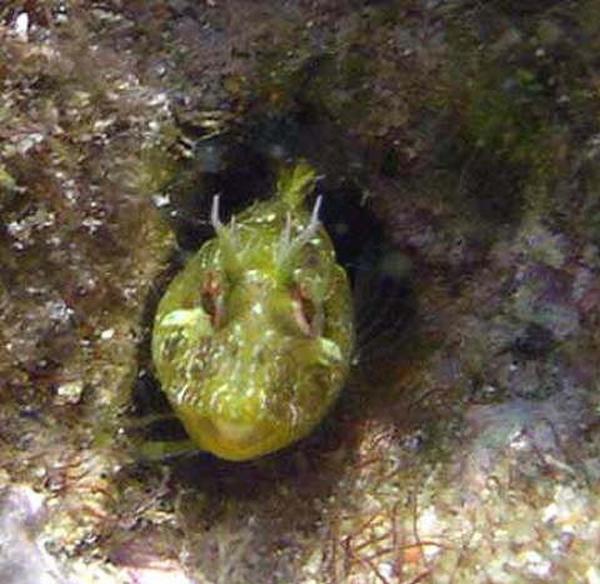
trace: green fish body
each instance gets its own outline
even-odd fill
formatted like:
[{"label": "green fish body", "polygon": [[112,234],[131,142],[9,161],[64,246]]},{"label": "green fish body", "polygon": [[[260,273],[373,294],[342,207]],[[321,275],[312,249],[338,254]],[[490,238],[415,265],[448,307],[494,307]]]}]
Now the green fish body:
[{"label": "green fish body", "polygon": [[159,304],[153,327],[152,354],[156,373],[168,400],[194,443],[201,449],[228,460],[247,460],[278,450],[307,435],[322,419],[336,398],[347,377],[353,348],[353,312],[349,282],[344,269],[337,263],[331,240],[318,220],[319,198],[311,215],[304,207],[304,200],[314,184],[314,171],[306,165],[299,165],[279,178],[277,198],[255,203],[226,226],[219,221],[217,197],[213,203],[212,220],[217,235],[205,243],[170,284]]}]

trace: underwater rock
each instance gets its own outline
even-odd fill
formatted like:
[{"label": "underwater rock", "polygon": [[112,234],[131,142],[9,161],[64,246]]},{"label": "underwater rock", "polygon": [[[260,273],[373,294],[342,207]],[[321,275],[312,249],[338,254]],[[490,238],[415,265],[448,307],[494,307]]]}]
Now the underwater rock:
[{"label": "underwater rock", "polygon": [[15,485],[4,489],[0,494],[0,583],[5,584],[70,584],[63,574],[55,559],[46,552],[37,537],[42,527],[46,513],[43,497],[28,487]]}]

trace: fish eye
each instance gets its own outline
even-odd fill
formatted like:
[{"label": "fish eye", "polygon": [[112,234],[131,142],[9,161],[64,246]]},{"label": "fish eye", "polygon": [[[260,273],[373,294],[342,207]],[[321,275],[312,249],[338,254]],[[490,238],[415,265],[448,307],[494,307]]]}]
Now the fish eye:
[{"label": "fish eye", "polygon": [[200,297],[202,309],[210,316],[212,327],[217,328],[223,325],[225,314],[224,293],[222,281],[218,274],[214,272],[208,272],[203,282],[201,289],[201,295]]},{"label": "fish eye", "polygon": [[297,284],[292,288],[293,308],[293,314],[295,323],[304,334],[308,336],[319,336],[321,325],[319,316],[319,312],[315,303],[303,286]]}]

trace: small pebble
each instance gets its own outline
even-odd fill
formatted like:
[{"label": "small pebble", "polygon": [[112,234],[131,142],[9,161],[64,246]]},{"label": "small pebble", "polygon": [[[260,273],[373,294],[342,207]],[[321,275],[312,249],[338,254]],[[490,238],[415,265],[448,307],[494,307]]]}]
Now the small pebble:
[{"label": "small pebble", "polygon": [[113,338],[114,336],[115,330],[111,328],[107,329],[106,329],[100,334],[100,338],[103,340],[109,340]]},{"label": "small pebble", "polygon": [[72,381],[60,385],[57,389],[55,403],[58,405],[74,405],[80,402],[84,389],[84,385],[82,381]]},{"label": "small pebble", "polygon": [[15,21],[14,27],[14,31],[18,39],[24,42],[28,42],[29,18],[28,14],[25,12],[21,12],[17,17]]}]

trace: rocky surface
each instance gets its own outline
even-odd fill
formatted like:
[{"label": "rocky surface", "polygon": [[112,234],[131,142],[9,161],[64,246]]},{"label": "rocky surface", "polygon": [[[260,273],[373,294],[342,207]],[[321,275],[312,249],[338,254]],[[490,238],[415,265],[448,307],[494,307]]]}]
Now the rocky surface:
[{"label": "rocky surface", "polygon": [[[600,285],[599,110],[597,95],[600,4],[595,0],[579,2],[357,1],[266,1],[7,1],[0,6],[0,578],[8,582],[238,583],[598,582],[600,443],[598,370]],[[278,159],[305,156],[324,174],[322,189],[340,206],[336,223],[342,255],[362,246],[374,225],[353,221],[342,201],[364,202],[385,239],[378,262],[402,287],[374,289],[358,302],[358,320],[366,322],[355,374],[337,408],[319,433],[286,452],[254,463],[231,465],[203,455],[159,462],[140,462],[130,428],[139,422],[131,411],[151,409],[157,394],[147,353],[148,329],[157,297],[173,270],[210,232],[206,223],[207,201],[219,190],[234,209],[267,192]],[[383,356],[369,349],[383,338],[388,349]]]}]

